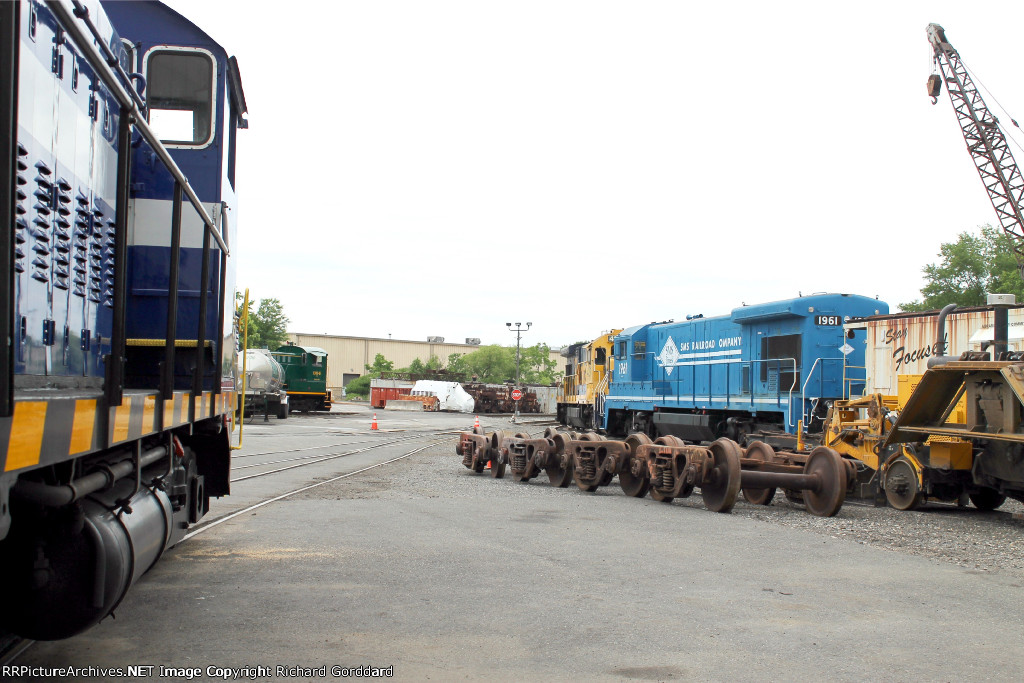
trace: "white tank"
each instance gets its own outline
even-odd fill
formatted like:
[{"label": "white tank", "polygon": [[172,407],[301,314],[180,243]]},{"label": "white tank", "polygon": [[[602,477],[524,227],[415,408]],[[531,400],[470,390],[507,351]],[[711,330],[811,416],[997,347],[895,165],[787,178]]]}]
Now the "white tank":
[{"label": "white tank", "polygon": [[[281,391],[284,383],[285,375],[283,368],[271,355],[268,349],[249,349],[245,351],[246,373],[246,390],[247,394],[258,393],[268,393],[275,394]],[[240,376],[242,371],[241,357],[238,362],[238,371]]]}]

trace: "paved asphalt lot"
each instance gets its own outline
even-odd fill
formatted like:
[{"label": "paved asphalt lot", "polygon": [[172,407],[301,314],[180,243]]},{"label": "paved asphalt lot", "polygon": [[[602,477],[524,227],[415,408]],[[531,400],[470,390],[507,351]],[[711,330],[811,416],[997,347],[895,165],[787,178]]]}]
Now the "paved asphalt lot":
[{"label": "paved asphalt lot", "polygon": [[[793,680],[886,681],[1017,680],[1024,660],[1024,570],[985,571],[815,531],[772,523],[773,507],[751,516],[711,514],[698,505],[627,499],[615,485],[593,494],[551,488],[544,477],[526,484],[470,473],[454,452],[455,436],[437,433],[469,425],[467,416],[377,413],[384,431],[369,435],[365,409],[346,408],[355,415],[295,416],[286,421],[247,426],[246,447],[238,455],[419,434],[421,439],[237,484],[234,497],[214,503],[212,517],[307,481],[320,481],[395,457],[417,445],[445,439],[445,443],[400,461],[326,484],[238,516],[174,548],[132,590],[113,618],[66,642],[35,644],[15,664],[35,666],[124,666],[138,664],[198,669],[266,666],[278,681],[277,667],[391,667],[399,680]],[[508,427],[507,420],[484,417],[485,429]],[[849,525],[843,510],[833,523]]]}]

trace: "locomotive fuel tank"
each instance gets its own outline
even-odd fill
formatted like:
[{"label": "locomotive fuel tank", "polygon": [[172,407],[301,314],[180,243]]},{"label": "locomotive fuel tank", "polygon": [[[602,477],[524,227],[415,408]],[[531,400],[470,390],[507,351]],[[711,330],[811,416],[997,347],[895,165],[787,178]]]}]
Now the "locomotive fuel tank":
[{"label": "locomotive fuel tank", "polygon": [[22,510],[35,509],[31,524],[16,525],[3,544],[8,558],[0,569],[0,578],[8,588],[2,628],[34,640],[52,640],[73,636],[98,622],[118,605],[131,586],[159,559],[163,552],[181,539],[188,524],[197,521],[209,507],[203,477],[197,474],[194,453],[175,440],[173,455],[169,457],[166,446],[156,446],[136,455],[137,460],[126,451],[121,462],[101,467],[65,486],[22,480],[12,489],[12,504]]}]

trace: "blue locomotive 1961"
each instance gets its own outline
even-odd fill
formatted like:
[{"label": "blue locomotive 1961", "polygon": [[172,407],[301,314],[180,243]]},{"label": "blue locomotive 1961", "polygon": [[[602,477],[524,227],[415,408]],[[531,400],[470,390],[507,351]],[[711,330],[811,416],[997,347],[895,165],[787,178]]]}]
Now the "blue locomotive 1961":
[{"label": "blue locomotive 1961", "polygon": [[640,432],[653,436],[673,435],[688,441],[703,442],[725,436],[741,443],[754,436],[766,442],[788,442],[801,426],[809,432],[819,428],[831,401],[863,392],[865,340],[863,331],[844,332],[843,324],[853,318],[889,312],[886,303],[862,296],[839,294],[817,294],[788,300],[736,308],[730,315],[710,318],[692,316],[687,321],[654,323],[625,329],[614,338],[614,370],[605,401],[605,430],[616,435]]},{"label": "blue locomotive 1961", "polygon": [[233,324],[236,130],[246,127],[246,105],[236,61],[199,28],[160,2],[97,2],[93,0],[0,1],[0,209],[6,222],[0,256],[0,339],[8,340],[0,364],[0,578],[5,588],[0,609],[0,628],[33,639],[61,638],[83,630],[109,613],[136,580],[207,511],[210,497],[228,494],[230,459],[229,419],[234,407],[236,338]]}]

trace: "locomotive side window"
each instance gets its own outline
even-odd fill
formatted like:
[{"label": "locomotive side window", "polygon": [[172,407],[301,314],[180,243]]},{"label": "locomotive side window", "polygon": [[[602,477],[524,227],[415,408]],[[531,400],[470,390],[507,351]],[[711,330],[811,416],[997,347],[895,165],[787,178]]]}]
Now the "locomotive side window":
[{"label": "locomotive side window", "polygon": [[640,341],[634,342],[633,355],[634,359],[640,360],[644,359],[646,351],[646,342]]},{"label": "locomotive side window", "polygon": [[626,355],[627,341],[621,341],[617,343],[617,347],[616,358],[621,359],[625,359]]},{"label": "locomotive side window", "polygon": [[214,102],[214,61],[206,52],[161,49],[150,52],[146,61],[147,101],[150,111],[150,124],[162,141],[171,144],[203,146],[213,138]]}]

